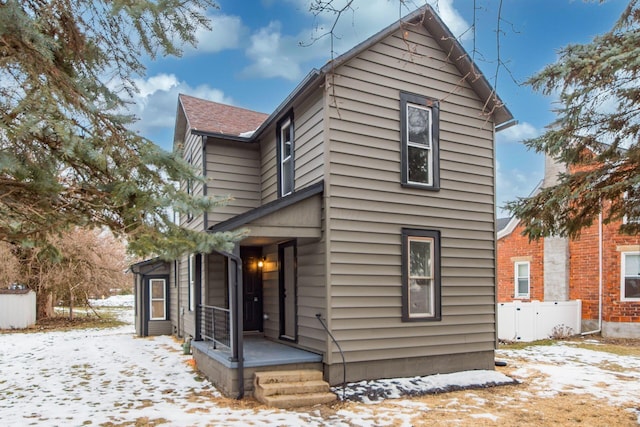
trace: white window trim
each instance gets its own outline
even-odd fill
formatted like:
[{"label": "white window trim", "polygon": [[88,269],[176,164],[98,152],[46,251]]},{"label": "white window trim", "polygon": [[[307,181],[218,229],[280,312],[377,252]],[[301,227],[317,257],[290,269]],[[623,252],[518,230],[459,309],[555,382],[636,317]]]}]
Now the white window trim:
[{"label": "white window trim", "polygon": [[189,311],[195,311],[195,254],[190,254],[188,264],[188,307]]},{"label": "white window trim", "polygon": [[[166,299],[166,279],[149,279],[149,306],[150,320],[166,320],[167,316]],[[152,317],[153,311],[153,302],[157,302],[162,300],[163,304],[163,310],[164,316],[160,317]],[[153,288],[152,283],[156,281],[162,282],[162,290],[163,294],[162,298],[153,298]]]},{"label": "white window trim", "polygon": [[[290,118],[287,118],[280,126],[280,160],[279,158],[280,166],[280,188],[281,196],[285,196],[291,194],[293,191],[293,184],[290,191],[285,193],[285,185],[290,184],[289,179],[285,180],[285,165],[288,161],[288,165],[286,168],[290,169],[289,173],[293,174],[293,160],[294,146],[293,135],[290,135],[292,123]],[[287,131],[287,137],[291,138],[291,151],[288,156],[284,157],[285,139],[285,128]]]},{"label": "white window trim", "polygon": [[[514,293],[514,299],[529,299],[531,291],[531,267],[529,261],[519,261],[514,263],[514,286],[515,284]],[[527,281],[528,285],[527,288],[528,292],[525,294],[519,294],[519,280],[520,278],[518,274],[519,268],[517,268],[521,265],[527,265]]]},{"label": "white window trim", "polygon": [[[433,186],[433,166],[433,113],[432,108],[413,103],[407,102],[405,107],[406,109],[405,113],[406,119],[404,125],[406,129],[407,159],[405,159],[405,165],[407,169],[407,183],[414,185]],[[429,119],[428,134],[428,138],[429,144],[427,148],[424,144],[412,143],[409,138],[409,107],[420,109],[427,111]],[[411,181],[409,177],[409,158],[408,160],[409,152],[409,147],[412,147],[428,151],[428,182],[415,181]]]},{"label": "white window trim", "polygon": [[633,301],[635,302],[640,301],[640,298],[627,298],[625,292],[625,285],[626,255],[640,255],[640,252],[621,252],[621,260],[620,265],[621,263],[620,276],[620,301]]},{"label": "white window trim", "polygon": [[[411,305],[411,294],[409,288],[408,297],[408,307],[407,309],[409,318],[431,318],[435,316],[435,277],[434,272],[435,260],[434,255],[435,239],[431,237],[413,236],[408,236],[407,243],[408,247],[407,254],[408,257],[407,262],[407,268],[408,286],[410,286],[412,279],[425,279],[429,280],[431,284],[430,289],[430,301],[428,309],[429,311],[425,313],[411,313],[410,309]],[[430,246],[430,263],[431,267],[430,276],[411,276],[411,242],[423,242],[428,242]]]}]

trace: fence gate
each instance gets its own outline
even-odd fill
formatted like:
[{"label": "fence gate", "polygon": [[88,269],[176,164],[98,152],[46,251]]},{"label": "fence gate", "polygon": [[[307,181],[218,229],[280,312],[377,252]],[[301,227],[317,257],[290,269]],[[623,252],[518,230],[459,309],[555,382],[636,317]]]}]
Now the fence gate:
[{"label": "fence gate", "polygon": [[581,330],[581,300],[573,300],[571,301],[549,302],[532,301],[528,302],[517,301],[497,304],[498,337],[500,340],[529,342],[549,338],[557,331],[570,335],[579,334]]}]

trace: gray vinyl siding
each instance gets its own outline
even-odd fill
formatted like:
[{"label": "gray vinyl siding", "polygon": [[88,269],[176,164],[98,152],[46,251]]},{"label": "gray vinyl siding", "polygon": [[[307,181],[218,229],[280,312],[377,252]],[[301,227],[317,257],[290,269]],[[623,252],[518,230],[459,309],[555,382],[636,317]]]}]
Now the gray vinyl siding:
[{"label": "gray vinyl siding", "polygon": [[[318,89],[311,95],[304,98],[301,103],[293,106],[294,122],[294,190],[299,190],[323,179],[324,168],[323,147],[323,89]],[[265,131],[261,144],[262,154],[261,163],[262,173],[261,177],[262,205],[277,199],[277,187],[278,183],[277,174],[276,129],[275,124]]]},{"label": "gray vinyl siding", "polygon": [[226,205],[217,207],[208,213],[208,226],[211,226],[252,209],[260,206],[260,157],[258,144],[250,144],[233,141],[215,140],[210,140],[207,145],[206,153],[207,161],[207,177],[208,181],[207,196],[232,196]]},{"label": "gray vinyl siding", "polygon": [[266,259],[263,269],[263,313],[264,317],[263,326],[264,336],[274,339],[278,339],[279,335],[279,301],[278,297],[279,293],[278,252],[278,248],[276,244],[263,247],[263,255]]},{"label": "gray vinyl siding", "polygon": [[178,330],[179,323],[178,322],[178,289],[177,276],[179,273],[179,260],[170,262],[169,289],[169,317],[171,321],[172,325],[172,333],[181,335]]},{"label": "gray vinyl siding", "polygon": [[172,328],[170,320],[150,320],[148,324],[148,336],[169,335],[172,333]]},{"label": "gray vinyl siding", "polygon": [[[202,152],[202,137],[200,136],[193,135],[188,131],[185,139],[183,157],[188,160],[191,155],[191,165],[200,173],[202,173]],[[203,230],[204,228],[204,214],[194,215],[189,221],[186,214],[180,214],[180,224],[192,229]],[[203,183],[194,181],[193,186],[193,195],[202,195],[204,188]],[[183,191],[187,191],[187,184],[185,180],[181,183]]]},{"label": "gray vinyl siding", "polygon": [[[330,174],[327,180],[330,191],[328,203],[329,251],[329,285],[331,328],[350,362],[489,351],[494,349],[495,254],[494,233],[494,164],[493,123],[481,114],[483,103],[463,80],[456,68],[446,62],[446,54],[439,50],[436,42],[420,27],[407,27],[410,47],[417,51],[411,56],[399,33],[384,40],[341,66],[326,79],[335,86],[326,92],[329,97]],[[402,323],[401,232],[402,227],[441,230],[442,321]],[[440,192],[401,187],[400,90],[440,100]],[[340,359],[334,346],[332,364]]]},{"label": "gray vinyl siding", "polygon": [[219,307],[228,308],[229,304],[227,295],[228,295],[226,279],[227,270],[224,265],[228,262],[224,256],[217,254],[208,254],[205,258],[205,268],[207,268],[206,281],[202,284],[205,288],[205,304]]},{"label": "gray vinyl siding", "polygon": [[187,336],[195,337],[195,311],[189,311],[189,298],[188,263],[189,265],[188,255],[184,255],[180,259],[179,279],[180,285],[178,289],[179,295],[179,302],[178,315],[180,318],[180,323],[182,331],[181,336]]}]

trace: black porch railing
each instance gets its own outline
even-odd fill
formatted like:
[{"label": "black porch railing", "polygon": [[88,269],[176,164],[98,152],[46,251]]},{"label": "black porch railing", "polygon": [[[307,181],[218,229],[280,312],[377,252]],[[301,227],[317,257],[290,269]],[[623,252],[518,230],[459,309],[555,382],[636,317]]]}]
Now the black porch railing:
[{"label": "black porch railing", "polygon": [[231,333],[230,310],[225,308],[205,305],[200,305],[200,318],[202,322],[202,330],[201,335],[204,340],[212,341],[215,349],[217,345],[221,345],[230,349],[231,349]]}]

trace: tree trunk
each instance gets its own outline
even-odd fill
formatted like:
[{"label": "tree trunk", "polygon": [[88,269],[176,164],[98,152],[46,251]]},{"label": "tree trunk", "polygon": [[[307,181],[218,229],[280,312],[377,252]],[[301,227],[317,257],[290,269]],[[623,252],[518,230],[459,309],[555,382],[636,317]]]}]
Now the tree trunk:
[{"label": "tree trunk", "polygon": [[71,287],[70,286],[69,293],[69,320],[73,320],[73,315],[74,297],[73,288]]},{"label": "tree trunk", "polygon": [[40,292],[37,292],[37,320],[48,318],[53,316],[53,298],[51,293],[40,290]]}]

